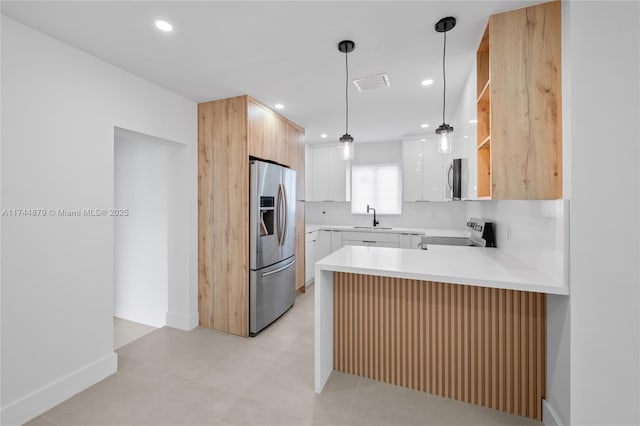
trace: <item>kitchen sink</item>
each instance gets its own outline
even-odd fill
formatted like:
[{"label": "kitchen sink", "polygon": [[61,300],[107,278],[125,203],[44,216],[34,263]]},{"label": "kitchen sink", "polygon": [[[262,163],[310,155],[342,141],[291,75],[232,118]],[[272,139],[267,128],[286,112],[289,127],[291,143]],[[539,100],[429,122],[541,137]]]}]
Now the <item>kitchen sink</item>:
[{"label": "kitchen sink", "polygon": [[393,228],[389,227],[381,227],[375,226],[377,227],[367,226],[353,226],[353,229],[357,229],[376,230],[390,230]]}]

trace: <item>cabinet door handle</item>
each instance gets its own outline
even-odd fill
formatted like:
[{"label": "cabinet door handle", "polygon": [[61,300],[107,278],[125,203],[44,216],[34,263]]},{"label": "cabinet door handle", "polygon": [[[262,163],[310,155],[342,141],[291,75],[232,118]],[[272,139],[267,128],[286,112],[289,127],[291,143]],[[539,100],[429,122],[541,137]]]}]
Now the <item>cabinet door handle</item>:
[{"label": "cabinet door handle", "polygon": [[377,243],[377,241],[374,241],[364,240],[361,242],[368,243]]}]

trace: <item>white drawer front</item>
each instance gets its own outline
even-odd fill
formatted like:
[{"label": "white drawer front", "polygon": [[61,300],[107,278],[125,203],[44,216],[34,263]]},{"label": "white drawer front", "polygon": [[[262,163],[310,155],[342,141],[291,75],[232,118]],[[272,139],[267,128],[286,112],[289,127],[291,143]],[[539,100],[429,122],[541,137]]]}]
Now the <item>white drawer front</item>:
[{"label": "white drawer front", "polygon": [[386,242],[377,242],[375,243],[371,243],[370,246],[373,247],[384,247],[399,248],[399,244],[398,243]]},{"label": "white drawer front", "polygon": [[312,231],[314,232],[306,233],[305,236],[305,242],[307,243],[318,240],[318,231]]},{"label": "white drawer front", "polygon": [[394,233],[365,232],[343,232],[342,235],[345,246],[347,241],[364,241],[381,242],[394,243],[397,245],[399,241],[399,235]]}]

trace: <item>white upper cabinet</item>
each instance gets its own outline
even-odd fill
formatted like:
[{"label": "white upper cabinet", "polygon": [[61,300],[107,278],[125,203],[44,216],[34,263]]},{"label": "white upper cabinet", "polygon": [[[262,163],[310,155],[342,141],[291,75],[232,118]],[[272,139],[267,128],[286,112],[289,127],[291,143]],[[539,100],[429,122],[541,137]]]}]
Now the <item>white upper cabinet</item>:
[{"label": "white upper cabinet", "polygon": [[403,193],[403,201],[443,201],[447,200],[446,194],[447,182],[447,173],[448,165],[451,160],[451,155],[444,155],[438,152],[435,139],[428,139],[424,141],[420,140],[407,140],[402,142],[403,156],[403,180],[404,184]]},{"label": "white upper cabinet", "polygon": [[307,145],[305,145],[305,200],[312,200],[312,184],[313,180],[312,159],[312,149]]},{"label": "white upper cabinet", "polygon": [[423,168],[422,164],[423,150],[422,143],[419,139],[414,141],[404,141],[402,144],[403,166],[403,201],[422,201],[422,186]]},{"label": "white upper cabinet", "polygon": [[310,176],[311,184],[311,193],[308,194],[307,200],[312,201],[347,201],[346,183],[347,165],[348,163],[342,159],[340,150],[334,146],[323,146],[310,148],[311,173],[306,176]]},{"label": "white upper cabinet", "polygon": [[434,139],[428,140],[423,143],[423,177],[422,181],[423,195],[423,200],[430,201],[444,201],[448,199],[447,194],[447,172],[452,156],[439,153],[437,149],[437,144]]}]

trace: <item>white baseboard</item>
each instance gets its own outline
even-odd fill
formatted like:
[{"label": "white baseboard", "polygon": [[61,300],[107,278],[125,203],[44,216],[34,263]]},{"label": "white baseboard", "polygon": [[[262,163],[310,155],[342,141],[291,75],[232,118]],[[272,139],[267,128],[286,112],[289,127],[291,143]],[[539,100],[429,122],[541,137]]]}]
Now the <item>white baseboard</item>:
[{"label": "white baseboard", "polygon": [[113,352],[99,359],[24,396],[2,407],[0,411],[0,424],[7,426],[12,425],[22,425],[91,386],[99,382],[117,371],[117,354]]},{"label": "white baseboard", "polygon": [[190,314],[183,314],[167,312],[166,317],[166,325],[169,327],[178,329],[188,331],[195,329],[199,324],[199,316],[197,312]]},{"label": "white baseboard", "polygon": [[557,412],[549,402],[544,398],[542,401],[542,421],[545,426],[565,426],[562,420]]},{"label": "white baseboard", "polygon": [[156,312],[134,309],[129,309],[116,306],[114,309],[114,315],[115,317],[146,325],[158,328],[164,327],[166,324],[166,313],[162,312]]}]

